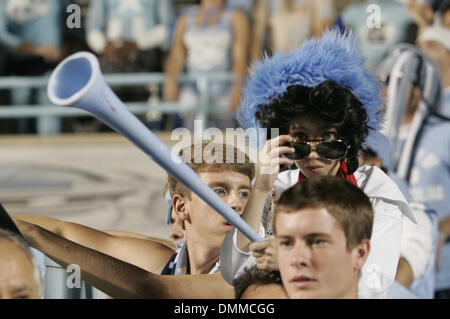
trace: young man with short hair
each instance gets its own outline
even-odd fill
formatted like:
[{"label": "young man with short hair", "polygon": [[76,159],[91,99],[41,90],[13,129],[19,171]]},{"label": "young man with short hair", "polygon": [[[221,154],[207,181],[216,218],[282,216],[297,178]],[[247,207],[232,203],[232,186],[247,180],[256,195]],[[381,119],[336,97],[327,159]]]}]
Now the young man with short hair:
[{"label": "young man with short hair", "polygon": [[[155,242],[133,238],[118,238],[96,230],[79,225],[44,218],[32,217],[26,218],[31,224],[15,217],[15,221],[28,241],[61,264],[78,264],[91,284],[114,297],[139,297],[176,298],[186,292],[191,294],[192,298],[207,297],[231,297],[234,290],[219,275],[196,282],[200,285],[214,282],[218,295],[214,296],[208,291],[203,295],[201,290],[195,291],[180,288],[176,280],[167,280],[154,274],[190,275],[213,274],[219,270],[218,261],[222,242],[232,226],[194,193],[169,176],[169,187],[172,197],[172,207],[178,217],[184,221],[186,234],[186,244],[176,252],[164,245]],[[227,204],[239,213],[244,210],[251,188],[251,182],[256,172],[248,157],[240,157],[240,151],[234,147],[234,160],[231,164],[227,160],[224,144],[202,144],[202,154],[206,154],[206,146],[210,150],[209,154],[224,161],[212,162],[203,156],[200,161],[196,158],[195,145],[183,150],[183,158],[208,186],[212,188]],[[151,291],[147,291],[145,283],[148,278]],[[240,158],[245,158],[244,164],[237,162]],[[84,262],[85,258],[90,258],[90,262]],[[141,267],[140,271],[131,265]],[[187,280],[197,287],[193,280]],[[76,243],[70,243],[63,237]],[[216,157],[215,151],[221,153]],[[64,249],[67,244],[70,249]]]},{"label": "young man with short hair", "polygon": [[297,184],[284,192],[279,199],[274,218],[274,230],[277,238],[278,262],[283,284],[289,298],[314,299],[327,299],[358,298],[358,278],[361,270],[369,254],[374,215],[372,205],[368,197],[359,189],[341,178],[326,176],[313,176]]},{"label": "young man with short hair", "polygon": [[279,271],[271,271],[260,269],[255,265],[255,266],[245,270],[239,277],[235,279],[233,283],[235,292],[235,299],[288,299],[282,283]]},{"label": "young man with short hair", "polygon": [[[218,260],[222,243],[226,235],[233,227],[228,222],[188,188],[169,175],[168,186],[172,200],[172,208],[179,220],[183,221],[185,232],[186,243],[174,256],[175,266],[167,265],[162,274],[197,274],[214,273],[219,270]],[[202,144],[202,159],[196,152],[195,146],[185,149],[181,155],[183,159],[215,193],[225,200],[230,207],[240,214],[242,213],[249,197],[251,188],[251,182],[255,173],[254,165],[249,163],[249,159],[245,156],[244,163],[239,163],[239,150],[234,148],[232,161],[227,157],[225,144],[217,144],[212,148],[206,144]],[[211,158],[204,158],[207,149],[214,150],[214,154],[210,154]],[[210,165],[212,158],[218,158],[219,164],[215,161]],[[215,152],[221,153],[216,156]]]}]

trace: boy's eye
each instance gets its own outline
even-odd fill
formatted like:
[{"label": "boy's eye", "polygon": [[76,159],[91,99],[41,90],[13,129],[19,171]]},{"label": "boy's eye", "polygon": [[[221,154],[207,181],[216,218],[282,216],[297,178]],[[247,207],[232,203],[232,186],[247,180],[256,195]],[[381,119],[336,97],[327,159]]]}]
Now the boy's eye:
[{"label": "boy's eye", "polygon": [[218,188],[214,189],[214,192],[219,195],[223,195],[225,194],[225,190],[221,188]]},{"label": "boy's eye", "polygon": [[241,197],[245,198],[249,197],[249,192],[247,191],[243,191],[241,192],[240,193]]},{"label": "boy's eye", "polygon": [[326,242],[326,241],[322,239],[316,238],[317,239],[312,239],[310,243],[312,245],[316,245],[316,246],[325,244]]},{"label": "boy's eye", "polygon": [[291,245],[291,241],[289,240],[279,240],[279,245],[282,247],[289,247]]}]

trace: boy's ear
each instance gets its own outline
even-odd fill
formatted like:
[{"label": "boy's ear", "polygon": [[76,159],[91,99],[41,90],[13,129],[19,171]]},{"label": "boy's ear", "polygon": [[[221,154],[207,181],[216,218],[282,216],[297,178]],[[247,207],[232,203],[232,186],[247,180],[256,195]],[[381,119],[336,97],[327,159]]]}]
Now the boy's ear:
[{"label": "boy's ear", "polygon": [[370,240],[368,239],[364,239],[352,249],[352,254],[354,262],[354,266],[357,271],[361,270],[365,263],[368,257],[370,250]]},{"label": "boy's ear", "polygon": [[180,220],[184,221],[189,219],[189,213],[187,207],[187,203],[185,199],[182,195],[178,194],[174,194],[172,198],[172,204],[173,208],[172,208],[177,216]]}]

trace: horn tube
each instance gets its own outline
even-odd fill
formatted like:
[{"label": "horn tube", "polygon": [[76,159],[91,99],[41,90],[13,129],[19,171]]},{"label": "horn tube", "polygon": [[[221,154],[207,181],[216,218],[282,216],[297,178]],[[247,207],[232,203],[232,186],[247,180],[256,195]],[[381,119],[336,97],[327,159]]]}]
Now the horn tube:
[{"label": "horn tube", "polygon": [[262,241],[261,237],[230,207],[202,181],[194,171],[177,156],[161,141],[138,119],[132,114],[107,85],[100,71],[98,59],[92,54],[88,52],[79,52],[67,58],[59,64],[50,77],[47,90],[49,98],[53,104],[63,106],[73,106],[85,110],[136,145],[172,176],[189,188],[213,208],[223,217],[252,241]]}]

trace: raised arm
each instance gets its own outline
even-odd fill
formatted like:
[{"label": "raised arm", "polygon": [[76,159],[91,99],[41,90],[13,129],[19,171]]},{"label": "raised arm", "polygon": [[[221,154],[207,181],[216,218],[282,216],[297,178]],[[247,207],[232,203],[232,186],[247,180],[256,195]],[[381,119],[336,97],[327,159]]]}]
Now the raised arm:
[{"label": "raised arm", "polygon": [[[293,153],[295,149],[283,145],[291,139],[292,137],[288,135],[282,135],[271,140],[267,141],[263,149],[259,154],[256,178],[251,194],[244,211],[241,217],[256,231],[258,232],[260,227],[261,219],[267,197],[274,186],[277,177],[279,173],[279,166],[285,164],[293,166],[294,162],[287,158],[281,156],[284,154]],[[249,251],[249,246],[251,242],[246,236],[238,232],[237,241],[237,245],[239,249],[245,252]]]},{"label": "raised arm", "polygon": [[82,279],[114,298],[148,298],[171,299],[186,299],[233,298],[233,288],[224,281],[219,273],[214,275],[160,276],[144,270],[138,267],[91,249],[82,246],[63,238],[40,227],[20,220],[16,220],[20,230],[25,236],[30,245],[42,251],[48,256],[64,267],[70,264],[77,264],[82,270]]},{"label": "raised arm", "polygon": [[420,35],[425,28],[433,24],[434,20],[434,14],[432,8],[427,4],[422,4],[424,5],[419,4],[418,0],[408,0],[406,6],[406,7],[414,21],[418,27],[418,35]]},{"label": "raised arm", "polygon": [[17,225],[20,220],[39,226],[48,231],[78,244],[134,265],[146,270],[156,273],[160,273],[171,256],[175,251],[160,243],[152,241],[127,237],[117,237],[98,230],[74,223],[58,220],[52,218],[39,216],[18,216],[12,216]]},{"label": "raised arm", "polygon": [[240,11],[236,11],[233,16],[232,23],[233,32],[234,38],[232,50],[232,73],[236,78],[233,83],[230,93],[230,111],[234,113],[240,104],[241,92],[247,70],[249,50],[249,35],[250,29],[248,20],[245,14]]},{"label": "raised arm", "polygon": [[160,238],[154,237],[150,237],[136,233],[124,231],[116,230],[105,230],[104,232],[110,235],[115,237],[126,238],[131,238],[145,240],[153,242],[159,243],[173,250],[176,250],[176,247],[172,241]]},{"label": "raised arm", "polygon": [[178,100],[179,88],[177,78],[182,71],[185,63],[186,55],[186,50],[185,46],[183,42],[183,38],[186,26],[186,16],[182,15],[178,20],[176,25],[174,38],[168,59],[166,65],[166,75],[167,79],[164,85],[164,98],[168,101],[175,102]]},{"label": "raised arm", "polygon": [[264,37],[268,30],[268,0],[256,0],[255,8],[253,12],[253,18],[251,39],[250,58],[251,61],[260,60],[262,56],[263,52],[263,47]]}]

